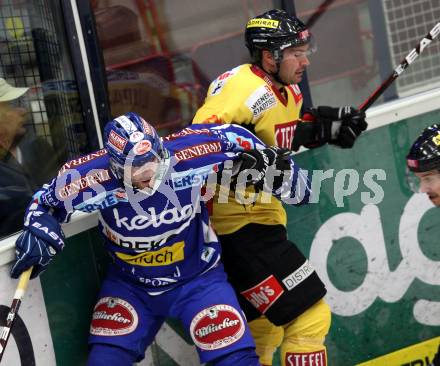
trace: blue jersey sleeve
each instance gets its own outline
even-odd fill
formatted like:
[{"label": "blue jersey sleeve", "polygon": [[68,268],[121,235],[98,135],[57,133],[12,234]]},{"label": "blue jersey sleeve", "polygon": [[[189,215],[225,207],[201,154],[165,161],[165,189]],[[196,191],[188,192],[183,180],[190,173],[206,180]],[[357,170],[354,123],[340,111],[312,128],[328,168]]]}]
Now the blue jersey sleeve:
[{"label": "blue jersey sleeve", "polygon": [[[245,150],[257,149],[260,150],[268,147],[257,137],[248,130],[240,125],[230,124],[197,124],[181,131],[179,137],[182,137],[182,132],[188,130],[188,136],[195,135],[195,131],[202,135],[214,137],[220,141],[222,160],[235,160],[239,158],[239,153]],[[296,164],[292,155],[289,156],[290,169],[289,174],[285,174],[282,186],[276,190],[266,186],[267,192],[287,204],[294,205],[305,204],[309,202],[311,194],[311,183],[307,171],[302,169]]]},{"label": "blue jersey sleeve", "polygon": [[205,128],[209,128],[213,133],[215,135],[225,143],[226,151],[230,151],[237,152],[245,150],[258,149],[264,149],[266,146],[262,141],[248,130],[240,125],[232,124],[207,124],[205,125],[202,124],[198,125],[192,125],[192,127],[204,126]]},{"label": "blue jersey sleeve", "polygon": [[118,202],[117,197],[122,195],[122,188],[119,187],[119,183],[113,176],[110,171],[108,163],[108,158],[105,150],[101,150],[68,162],[63,165],[59,172],[57,177],[52,179],[50,183],[44,185],[34,194],[32,203],[28,209],[49,212],[61,222],[67,222],[74,211],[91,212]]}]

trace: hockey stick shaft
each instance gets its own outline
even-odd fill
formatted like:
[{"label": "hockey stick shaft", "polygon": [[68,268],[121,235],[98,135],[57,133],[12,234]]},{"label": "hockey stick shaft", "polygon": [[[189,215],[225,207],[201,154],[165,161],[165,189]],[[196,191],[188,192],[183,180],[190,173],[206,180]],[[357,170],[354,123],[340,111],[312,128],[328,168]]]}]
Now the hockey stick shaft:
[{"label": "hockey stick shaft", "polygon": [[437,23],[431,30],[407,56],[403,60],[394,70],[384,82],[358,107],[358,109],[363,111],[367,110],[400,75],[423,51],[440,33],[440,23]]},{"label": "hockey stick shaft", "polygon": [[328,10],[331,5],[335,0],[325,0],[315,11],[308,19],[306,25],[305,23],[306,28],[312,28],[318,19]]},{"label": "hockey stick shaft", "polygon": [[30,277],[33,267],[31,267],[20,275],[19,281],[14,295],[11,307],[6,319],[6,325],[0,328],[0,362],[1,362],[15,319],[21,304],[22,298],[26,290]]}]

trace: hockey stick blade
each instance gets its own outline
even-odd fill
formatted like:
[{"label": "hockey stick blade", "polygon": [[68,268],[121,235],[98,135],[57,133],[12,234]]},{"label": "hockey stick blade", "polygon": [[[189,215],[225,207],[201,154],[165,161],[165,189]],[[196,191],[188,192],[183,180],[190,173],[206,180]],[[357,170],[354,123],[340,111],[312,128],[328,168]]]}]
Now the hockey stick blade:
[{"label": "hockey stick blade", "polygon": [[16,289],[10,309],[6,319],[6,325],[0,328],[0,364],[10,335],[10,333],[13,325],[20,306],[22,298],[26,290],[30,277],[33,267],[31,267],[20,275],[19,281]]},{"label": "hockey stick blade", "polygon": [[369,97],[359,106],[359,110],[366,111],[383,93],[392,83],[396,79],[400,76],[403,72],[424,50],[440,33],[440,23],[437,23],[431,30],[419,43],[403,60],[393,71],[390,75]]}]

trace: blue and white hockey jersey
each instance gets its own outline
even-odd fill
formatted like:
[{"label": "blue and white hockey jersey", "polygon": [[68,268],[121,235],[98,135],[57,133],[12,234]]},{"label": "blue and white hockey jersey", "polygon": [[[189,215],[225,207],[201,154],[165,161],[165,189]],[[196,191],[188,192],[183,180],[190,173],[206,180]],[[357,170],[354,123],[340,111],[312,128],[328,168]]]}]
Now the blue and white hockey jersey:
[{"label": "blue and white hockey jersey", "polygon": [[[163,138],[163,144],[171,155],[164,166],[166,170],[160,184],[152,195],[126,188],[112,173],[109,167],[109,157],[105,149],[97,151],[64,164],[57,177],[35,194],[34,209],[38,206],[50,207],[60,222],[67,221],[71,213],[77,210],[88,212],[99,210],[99,226],[105,239],[105,244],[114,261],[114,268],[126,279],[143,284],[150,294],[158,294],[191,279],[215,266],[220,259],[220,246],[216,236],[210,225],[208,213],[201,189],[209,175],[223,169],[225,161],[236,159],[243,149],[265,148],[264,144],[247,130],[237,125],[201,125],[192,126]],[[310,184],[305,175],[291,159],[292,175],[291,186],[281,195],[290,198],[293,204],[307,203],[310,195]]]}]

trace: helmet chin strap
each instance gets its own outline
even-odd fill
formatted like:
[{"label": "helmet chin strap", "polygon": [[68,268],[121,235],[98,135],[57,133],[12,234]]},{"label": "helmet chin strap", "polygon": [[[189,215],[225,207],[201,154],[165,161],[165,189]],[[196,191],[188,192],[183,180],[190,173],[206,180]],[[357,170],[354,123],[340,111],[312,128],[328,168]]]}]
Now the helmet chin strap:
[{"label": "helmet chin strap", "polygon": [[276,72],[269,73],[273,78],[276,81],[281,84],[285,86],[286,86],[290,84],[286,84],[281,78],[279,74],[280,70],[281,63],[283,58],[283,54],[281,50],[274,50],[272,53],[273,56],[276,64]]}]

